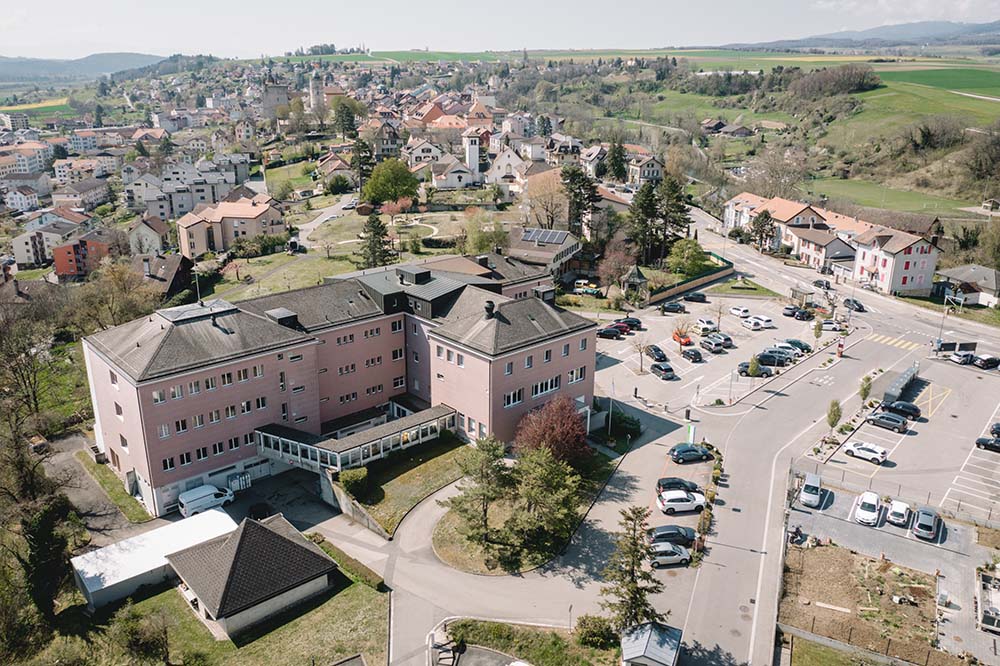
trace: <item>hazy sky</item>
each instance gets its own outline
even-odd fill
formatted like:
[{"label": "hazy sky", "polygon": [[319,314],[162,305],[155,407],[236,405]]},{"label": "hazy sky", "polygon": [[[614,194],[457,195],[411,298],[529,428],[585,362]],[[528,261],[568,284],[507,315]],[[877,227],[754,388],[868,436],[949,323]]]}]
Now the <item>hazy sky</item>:
[{"label": "hazy sky", "polygon": [[278,55],[299,46],[333,42],[339,47],[363,44],[375,50],[422,48],[457,51],[506,50],[526,48],[641,48],[765,41],[921,20],[986,21],[998,18],[998,0],[680,0],[543,0],[532,2],[484,3],[450,0],[266,0],[174,0],[165,3],[148,0],[47,0],[43,6],[12,2],[0,12],[0,56],[75,58],[96,52],[129,51],[168,55],[174,53],[208,53],[225,57],[253,57],[261,54]]}]

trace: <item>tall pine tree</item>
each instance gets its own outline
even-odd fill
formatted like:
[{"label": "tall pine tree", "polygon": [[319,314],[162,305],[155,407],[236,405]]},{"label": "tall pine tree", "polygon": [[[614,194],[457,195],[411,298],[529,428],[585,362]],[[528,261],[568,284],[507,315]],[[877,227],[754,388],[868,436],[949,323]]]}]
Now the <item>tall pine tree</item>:
[{"label": "tall pine tree", "polygon": [[383,266],[391,262],[393,253],[389,245],[389,239],[387,227],[382,221],[378,213],[373,212],[368,218],[362,232],[359,236],[361,243],[358,253],[360,267],[365,269]]},{"label": "tall pine tree", "polygon": [[642,623],[663,620],[664,616],[655,609],[649,597],[663,591],[663,584],[653,574],[647,565],[652,555],[652,548],[646,538],[649,509],[641,506],[632,506],[620,511],[620,530],[616,536],[616,547],[603,572],[603,577],[607,584],[601,588],[600,594],[609,600],[601,602],[602,607],[610,613],[612,626],[619,633],[625,632]]},{"label": "tall pine tree", "polygon": [[568,219],[571,232],[579,237],[583,219],[591,214],[595,203],[599,202],[601,198],[597,190],[596,182],[577,165],[567,165],[562,168],[561,179],[568,204]]},{"label": "tall pine tree", "polygon": [[608,174],[614,181],[623,182],[627,176],[627,169],[626,156],[624,148],[620,142],[614,141],[609,150],[606,160]]}]

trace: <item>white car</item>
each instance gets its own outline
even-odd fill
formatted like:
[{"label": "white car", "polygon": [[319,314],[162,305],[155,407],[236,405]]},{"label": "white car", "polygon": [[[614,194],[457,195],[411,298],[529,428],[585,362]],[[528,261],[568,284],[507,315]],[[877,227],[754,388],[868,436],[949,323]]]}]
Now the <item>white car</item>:
[{"label": "white car", "polygon": [[796,359],[804,355],[804,352],[800,349],[786,342],[778,342],[774,344],[773,343],[772,348],[785,351],[792,354]]},{"label": "white car", "polygon": [[904,528],[908,527],[909,523],[911,510],[908,504],[899,500],[892,500],[888,508],[886,519],[891,524]]},{"label": "white car", "polygon": [[679,511],[694,511],[699,512],[704,508],[705,502],[705,497],[700,493],[694,493],[681,490],[669,490],[661,493],[657,498],[657,506],[664,513],[669,515]]},{"label": "white car", "polygon": [[703,330],[709,332],[713,332],[718,330],[718,326],[716,322],[710,318],[699,318],[697,321],[697,326]]},{"label": "white car", "polygon": [[690,555],[688,549],[683,546],[677,544],[660,542],[652,544],[651,566],[654,568],[676,564],[687,565],[690,561]]},{"label": "white car", "polygon": [[874,444],[858,441],[853,441],[845,445],[844,452],[847,456],[860,458],[871,461],[873,464],[880,465],[885,462],[888,456],[888,451],[884,448]]},{"label": "white car", "polygon": [[877,493],[869,491],[862,494],[855,509],[855,521],[862,525],[877,526],[881,513],[882,504],[881,499]]},{"label": "white car", "polygon": [[821,330],[826,331],[841,331],[842,329],[841,324],[831,319],[826,319],[821,322]]},{"label": "white car", "polygon": [[741,320],[741,325],[749,330],[754,331],[758,331],[763,328],[762,324],[758,320],[751,318]]},{"label": "white car", "polygon": [[773,322],[769,317],[761,315],[755,315],[749,318],[755,320],[759,322],[762,328],[770,328],[774,327]]},{"label": "white car", "polygon": [[729,309],[729,314],[742,318],[746,318],[750,316],[750,312],[748,308],[743,307],[739,306],[734,306]]}]

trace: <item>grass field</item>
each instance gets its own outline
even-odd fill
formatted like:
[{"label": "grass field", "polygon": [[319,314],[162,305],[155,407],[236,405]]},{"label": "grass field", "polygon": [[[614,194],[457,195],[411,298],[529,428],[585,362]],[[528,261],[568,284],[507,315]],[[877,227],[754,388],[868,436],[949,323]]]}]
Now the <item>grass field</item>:
[{"label": "grass field", "polygon": [[127,492],[123,484],[107,464],[99,465],[84,451],[77,451],[74,455],[83,467],[95,480],[127,519],[133,523],[140,523],[149,521],[151,517],[142,505]]},{"label": "grass field", "polygon": [[303,175],[303,169],[308,166],[311,170],[315,165],[311,162],[302,162],[279,167],[265,169],[265,176],[267,187],[269,192],[274,192],[283,181],[290,181],[294,188],[301,188],[309,186],[313,184],[312,179],[307,175]]},{"label": "grass field", "polygon": [[665,89],[656,93],[664,99],[652,106],[650,116],[640,119],[649,122],[664,122],[677,114],[689,111],[699,118],[714,117],[722,117],[731,122],[739,122],[746,125],[762,120],[772,120],[791,124],[795,122],[789,114],[778,112],[756,113],[745,109],[721,108],[715,104],[720,100],[711,96],[677,92],[673,90]]},{"label": "grass field", "polygon": [[909,212],[934,213],[953,212],[959,208],[975,204],[972,202],[943,198],[918,192],[892,189],[876,183],[860,180],[844,180],[836,178],[823,178],[804,182],[802,186],[804,190],[833,198],[849,200],[863,206]]},{"label": "grass field", "polygon": [[875,662],[870,662],[859,657],[855,657],[845,652],[838,651],[817,643],[800,639],[794,639],[793,648],[791,656],[791,666],[874,666]]},{"label": "grass field", "polygon": [[[234,269],[228,270],[222,281],[216,284],[212,296],[233,301],[243,300],[321,284],[324,277],[352,271],[355,267],[348,257],[343,255],[333,255],[328,259],[320,250],[307,254],[289,255],[282,253],[251,259],[249,265],[244,260],[240,260],[240,281],[236,281],[236,273]],[[253,276],[253,280],[250,284],[245,281],[247,275]]]},{"label": "grass field", "polygon": [[987,95],[997,95],[1000,91],[1000,71],[981,69],[973,69],[952,68],[948,69],[936,69],[880,72],[880,77],[884,80],[916,84],[949,90],[956,90]]},{"label": "grass field", "polygon": [[469,644],[490,648],[528,662],[536,666],[615,666],[620,663],[620,651],[617,646],[602,650],[582,646],[565,631],[539,627],[463,619],[448,624],[448,635],[455,641],[463,640]]},{"label": "grass field", "polygon": [[68,104],[68,98],[64,97],[63,98],[44,100],[39,102],[9,106],[0,106],[0,112],[27,112],[46,108],[64,106]]}]

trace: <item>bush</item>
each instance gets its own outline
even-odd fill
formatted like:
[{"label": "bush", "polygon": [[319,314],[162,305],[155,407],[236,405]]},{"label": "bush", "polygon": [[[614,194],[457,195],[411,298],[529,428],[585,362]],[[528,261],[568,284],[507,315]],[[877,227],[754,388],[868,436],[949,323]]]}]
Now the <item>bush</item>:
[{"label": "bush", "polygon": [[356,499],[365,498],[368,493],[368,471],[367,467],[358,468],[345,470],[340,473],[340,482],[346,492]]},{"label": "bush", "polygon": [[600,649],[605,649],[613,647],[617,641],[617,636],[608,618],[595,615],[583,615],[578,618],[574,633],[577,641],[580,645]]},{"label": "bush", "polygon": [[307,537],[319,546],[333,559],[344,573],[353,580],[360,582],[374,589],[381,591],[385,589],[384,579],[371,569],[359,561],[353,558],[340,549],[329,542],[321,535],[317,533],[310,533]]},{"label": "bush", "polygon": [[325,190],[327,194],[336,195],[346,193],[352,191],[353,186],[349,179],[343,175],[339,174],[332,177],[325,185]]},{"label": "bush", "polygon": [[611,420],[611,434],[617,436],[630,436],[635,439],[641,432],[641,422],[636,418],[628,415],[622,412],[619,407],[619,411],[612,411],[609,417]]},{"label": "bush", "polygon": [[431,249],[454,248],[457,244],[457,240],[454,238],[444,238],[436,237],[434,238],[426,237],[421,239],[421,242],[424,247]]}]

